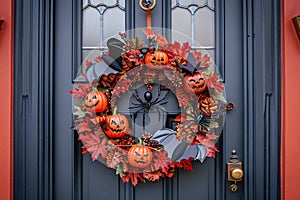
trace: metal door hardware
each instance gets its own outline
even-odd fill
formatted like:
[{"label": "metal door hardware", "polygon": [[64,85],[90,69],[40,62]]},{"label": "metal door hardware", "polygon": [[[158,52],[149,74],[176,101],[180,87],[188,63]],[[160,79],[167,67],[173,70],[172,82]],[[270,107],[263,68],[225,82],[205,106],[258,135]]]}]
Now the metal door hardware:
[{"label": "metal door hardware", "polygon": [[156,0],[140,0],[140,6],[142,9],[148,11],[146,10],[151,10],[155,7],[156,3]]},{"label": "metal door hardware", "polygon": [[228,177],[228,181],[233,182],[235,182],[231,185],[230,186],[230,190],[234,192],[238,190],[237,182],[243,181],[242,180],[244,173],[243,169],[242,168],[242,163],[239,159],[238,161],[238,157],[236,154],[236,150],[232,150],[232,154],[229,161],[228,160],[227,167]]}]

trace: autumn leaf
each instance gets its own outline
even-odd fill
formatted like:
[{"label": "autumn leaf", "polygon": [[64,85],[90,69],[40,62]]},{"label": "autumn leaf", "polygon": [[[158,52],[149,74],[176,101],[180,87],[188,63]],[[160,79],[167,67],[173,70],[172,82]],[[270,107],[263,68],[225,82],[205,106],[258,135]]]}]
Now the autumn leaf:
[{"label": "autumn leaf", "polygon": [[85,116],[88,112],[82,109],[82,106],[78,105],[75,105],[73,106],[75,111],[73,113],[74,116],[77,116],[77,118],[81,118]]},{"label": "autumn leaf", "polygon": [[159,34],[158,33],[156,40],[156,41],[161,48],[163,48],[167,43],[167,39],[163,36]]},{"label": "autumn leaf", "polygon": [[99,56],[95,58],[95,62],[99,63],[104,61],[103,60],[103,59]]},{"label": "autumn leaf", "polygon": [[219,126],[218,122],[214,121],[211,121],[209,124],[209,128],[219,128]]},{"label": "autumn leaf", "polygon": [[124,175],[124,170],[122,164],[118,164],[116,167],[116,174],[120,176],[122,178],[125,174]]},{"label": "autumn leaf", "polygon": [[139,180],[143,182],[147,181],[144,179],[146,178],[144,178],[142,173],[133,173],[127,172],[122,178],[122,182],[125,183],[130,181],[134,187],[135,186],[136,186]]},{"label": "autumn leaf", "polygon": [[226,102],[226,100],[222,92],[214,91],[210,91],[211,98],[212,97],[215,99],[217,99],[223,102]]},{"label": "autumn leaf", "polygon": [[86,66],[88,67],[92,65],[92,62],[88,60],[86,60]]},{"label": "autumn leaf", "polygon": [[132,41],[132,42],[134,46],[133,47],[134,49],[138,49],[142,48],[144,43],[139,37],[135,37]]},{"label": "autumn leaf", "polygon": [[165,176],[159,171],[150,171],[152,172],[146,171],[148,172],[144,172],[143,175],[147,180],[152,181],[158,181],[160,178],[161,177]]},{"label": "autumn leaf", "polygon": [[218,137],[214,132],[210,134],[206,134],[206,137],[210,140],[216,140]]},{"label": "autumn leaf", "polygon": [[161,152],[156,152],[155,154],[156,158],[154,160],[154,169],[157,170],[162,169],[164,173],[165,171],[163,170],[168,170],[168,167],[167,167],[170,163],[171,161],[169,157],[167,156],[167,152],[165,151],[159,151]]},{"label": "autumn leaf", "polygon": [[83,123],[80,123],[78,131],[79,134],[86,132],[90,132],[91,130],[89,123],[85,122],[81,122]]},{"label": "autumn leaf", "polygon": [[117,147],[109,151],[108,155],[107,156],[107,164],[106,162],[107,167],[112,168],[116,168],[118,164],[122,163],[122,160],[124,160],[124,155],[119,151]]},{"label": "autumn leaf", "polygon": [[78,87],[73,90],[72,89],[69,93],[75,97],[73,98],[82,98],[91,91],[91,87],[90,84],[83,84],[85,85],[78,84]]},{"label": "autumn leaf", "polygon": [[207,85],[209,88],[213,88],[218,91],[220,92],[224,90],[224,88],[222,82],[219,81],[219,79],[218,75],[214,75],[212,76],[208,79],[206,81]]},{"label": "autumn leaf", "polygon": [[192,160],[193,162],[194,158],[190,158],[188,159],[184,159],[179,162],[181,163],[184,170],[188,171],[192,171],[193,169]]},{"label": "autumn leaf", "polygon": [[202,56],[202,52],[201,51],[197,52],[199,51],[194,51],[193,54],[196,61],[196,62],[200,64],[200,66],[205,67],[209,67],[211,65],[211,61],[210,56],[209,57],[206,53],[206,55]]},{"label": "autumn leaf", "polygon": [[148,40],[154,39],[156,34],[154,30],[150,28],[146,28],[141,30],[143,31],[143,32],[146,36]]},{"label": "autumn leaf", "polygon": [[167,45],[163,48],[166,50],[172,52],[176,55],[185,58],[183,59],[187,59],[188,55],[188,52],[189,54],[191,48],[188,42],[186,42],[181,45],[180,44],[180,43],[176,41],[172,44]]},{"label": "autumn leaf", "polygon": [[80,134],[78,139],[82,141],[87,151],[88,151],[93,154],[91,156],[93,161],[97,159],[100,153],[103,156],[101,157],[106,157],[106,153],[105,146],[106,148],[105,142],[101,142],[100,144],[100,139],[98,135],[93,134],[89,133],[85,133],[87,134]]}]

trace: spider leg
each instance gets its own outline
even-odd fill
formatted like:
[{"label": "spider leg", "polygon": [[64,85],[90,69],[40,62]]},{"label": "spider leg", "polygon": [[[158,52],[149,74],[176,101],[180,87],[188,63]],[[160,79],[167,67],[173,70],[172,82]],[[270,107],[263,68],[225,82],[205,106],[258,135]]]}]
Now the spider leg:
[{"label": "spider leg", "polygon": [[167,101],[166,101],[169,95],[170,91],[171,90],[168,90],[166,95],[161,99],[159,99],[161,94],[161,92],[158,93],[158,97],[152,102],[151,101],[151,105],[160,104],[158,105],[163,105],[169,102]]},{"label": "spider leg", "polygon": [[137,90],[135,90],[132,95],[134,96],[135,100],[136,100],[141,104],[143,104],[143,102],[141,98],[139,96]]},{"label": "spider leg", "polygon": [[140,104],[138,104],[133,106],[127,107],[130,109],[143,108],[144,108],[144,106]]}]

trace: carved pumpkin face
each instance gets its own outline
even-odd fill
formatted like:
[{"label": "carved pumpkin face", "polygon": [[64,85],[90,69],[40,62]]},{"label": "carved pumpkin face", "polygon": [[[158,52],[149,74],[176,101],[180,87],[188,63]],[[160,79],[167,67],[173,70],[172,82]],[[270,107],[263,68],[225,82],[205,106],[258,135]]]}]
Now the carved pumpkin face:
[{"label": "carved pumpkin face", "polygon": [[161,69],[165,68],[167,63],[168,63],[168,57],[166,53],[161,51],[154,51],[154,53],[147,53],[145,56],[145,63],[149,68],[156,69]]},{"label": "carved pumpkin face", "polygon": [[187,91],[192,92],[193,92],[197,95],[198,95],[203,92],[204,92],[207,87],[205,76],[198,72],[193,73],[195,74],[187,74],[184,78],[184,86]]},{"label": "carved pumpkin face", "polygon": [[145,168],[151,164],[152,160],[152,153],[151,149],[145,146],[139,145],[135,145],[131,147],[128,152],[128,162],[131,166],[139,168]]},{"label": "carved pumpkin face", "polygon": [[119,138],[125,135],[128,130],[129,125],[128,124],[128,120],[126,117],[126,116],[119,114],[114,114],[116,115],[111,115],[107,117],[106,118],[106,125],[107,125],[106,129],[104,129],[105,134],[109,137],[112,138]]},{"label": "carved pumpkin face", "polygon": [[84,105],[85,105],[87,110],[89,111],[98,112],[102,112],[106,110],[108,102],[107,99],[106,95],[102,92],[101,91],[97,91],[95,92],[91,92],[87,94],[84,98]]}]

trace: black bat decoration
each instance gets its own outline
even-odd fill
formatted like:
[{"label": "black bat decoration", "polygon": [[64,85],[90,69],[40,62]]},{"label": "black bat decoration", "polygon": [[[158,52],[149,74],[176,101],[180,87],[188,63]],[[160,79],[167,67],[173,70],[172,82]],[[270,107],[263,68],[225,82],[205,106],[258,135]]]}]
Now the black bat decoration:
[{"label": "black bat decoration", "polygon": [[171,129],[161,129],[163,130],[158,130],[151,139],[156,141],[160,143],[160,144],[164,146],[164,150],[168,153],[168,156],[173,162],[182,160],[183,159],[194,158],[194,160],[198,160],[202,163],[205,160],[207,151],[205,147],[201,144],[198,144],[190,146],[188,142],[186,141],[181,142],[177,140],[175,135],[175,131]]},{"label": "black bat decoration", "polygon": [[109,50],[109,55],[102,55],[102,58],[105,63],[111,68],[119,72],[123,71],[122,70],[122,53],[124,50],[123,48],[125,44],[119,40],[115,38],[111,38],[107,41],[107,45]]},{"label": "black bat decoration", "polygon": [[189,74],[193,74],[198,70],[203,70],[208,68],[208,66],[206,67],[201,67],[200,64],[202,63],[196,63],[196,61],[193,55],[191,54],[193,53],[189,53],[188,58],[188,60],[187,65],[183,65],[179,63],[175,58],[175,61],[176,65],[184,72],[182,73]]}]

